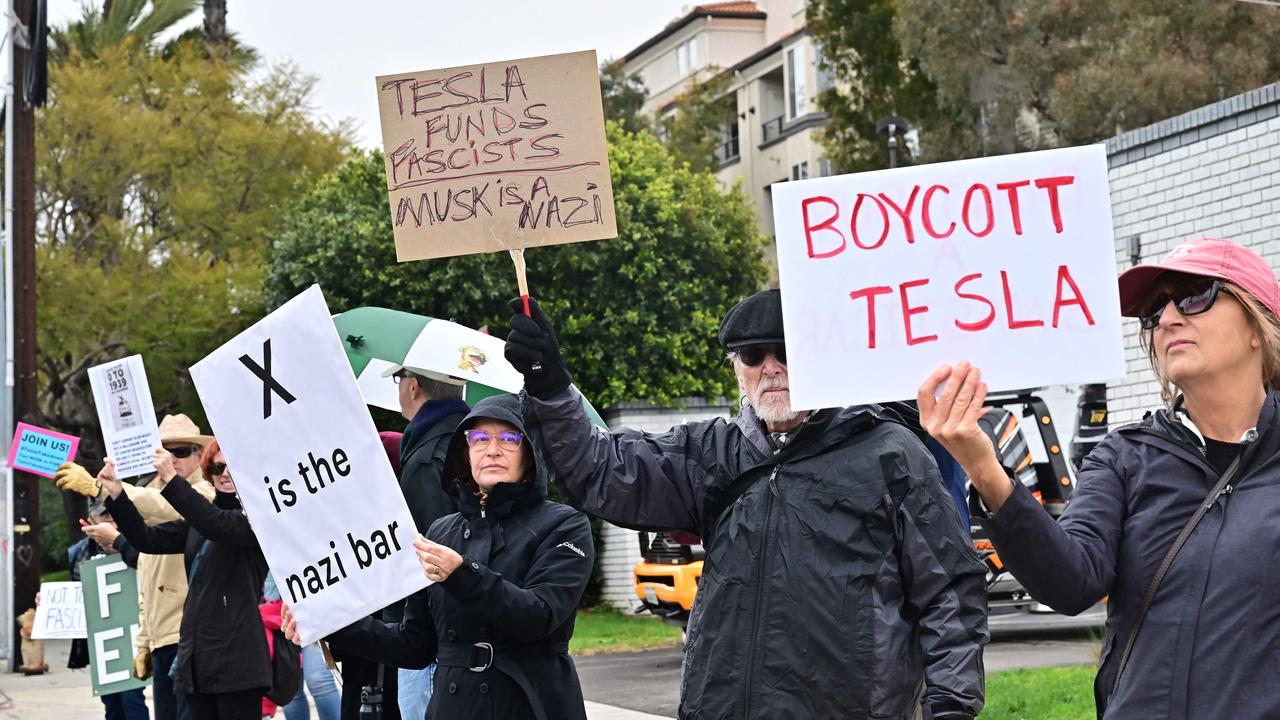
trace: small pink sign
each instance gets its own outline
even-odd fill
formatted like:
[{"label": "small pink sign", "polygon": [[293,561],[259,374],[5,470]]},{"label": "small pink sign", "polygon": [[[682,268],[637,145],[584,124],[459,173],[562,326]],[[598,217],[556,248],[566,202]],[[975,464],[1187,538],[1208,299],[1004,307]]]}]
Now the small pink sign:
[{"label": "small pink sign", "polygon": [[52,478],[58,467],[64,463],[74,459],[80,441],[77,437],[20,422],[17,425],[8,460],[10,467],[46,477]]}]

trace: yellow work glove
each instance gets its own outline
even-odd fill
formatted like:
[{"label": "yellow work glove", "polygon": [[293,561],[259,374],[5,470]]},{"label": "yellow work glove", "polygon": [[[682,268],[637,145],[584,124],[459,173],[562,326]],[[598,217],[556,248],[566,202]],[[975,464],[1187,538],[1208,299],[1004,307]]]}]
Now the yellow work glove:
[{"label": "yellow work glove", "polygon": [[82,466],[73,462],[68,462],[63,464],[55,471],[54,480],[60,490],[77,493],[92,499],[98,497],[102,490],[101,483]]},{"label": "yellow work glove", "polygon": [[151,652],[149,648],[143,647],[135,648],[135,655],[133,663],[133,672],[136,678],[140,680],[145,680],[151,677],[152,671]]}]

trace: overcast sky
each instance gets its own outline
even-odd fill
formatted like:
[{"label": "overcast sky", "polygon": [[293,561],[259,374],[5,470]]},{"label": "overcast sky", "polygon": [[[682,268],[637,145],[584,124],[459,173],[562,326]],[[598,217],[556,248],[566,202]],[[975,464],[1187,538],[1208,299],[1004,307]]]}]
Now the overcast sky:
[{"label": "overcast sky", "polygon": [[[330,0],[228,0],[228,26],[244,42],[258,50],[267,62],[290,61],[319,80],[313,98],[317,115],[334,120],[350,118],[357,122],[357,142],[366,147],[380,144],[374,77],[381,75],[588,49],[596,49],[599,59],[619,57],[662,29],[692,3],[688,0],[476,0],[365,0],[361,2]],[[79,0],[51,0],[49,24],[60,25],[80,15]],[[183,27],[198,25],[203,18],[198,10]]]}]

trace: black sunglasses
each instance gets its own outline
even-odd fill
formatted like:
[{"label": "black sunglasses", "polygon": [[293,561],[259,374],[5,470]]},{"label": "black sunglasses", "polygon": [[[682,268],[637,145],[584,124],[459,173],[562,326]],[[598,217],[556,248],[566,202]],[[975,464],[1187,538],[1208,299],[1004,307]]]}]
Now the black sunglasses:
[{"label": "black sunglasses", "polygon": [[184,459],[189,457],[195,453],[197,449],[195,446],[187,445],[168,448],[166,448],[175,458]]},{"label": "black sunglasses", "polygon": [[772,354],[778,362],[785,365],[787,361],[785,343],[750,345],[739,348],[736,352],[738,357],[745,366],[756,367],[762,364],[768,354]]},{"label": "black sunglasses", "polygon": [[1204,313],[1212,308],[1219,294],[1227,289],[1220,281],[1214,280],[1207,285],[1195,284],[1158,294],[1147,305],[1146,309],[1139,317],[1142,328],[1149,330],[1154,329],[1158,325],[1163,312],[1171,300],[1182,316],[1192,316]]},{"label": "black sunglasses", "polygon": [[210,478],[221,476],[226,474],[227,465],[225,463],[211,462],[207,468]]}]

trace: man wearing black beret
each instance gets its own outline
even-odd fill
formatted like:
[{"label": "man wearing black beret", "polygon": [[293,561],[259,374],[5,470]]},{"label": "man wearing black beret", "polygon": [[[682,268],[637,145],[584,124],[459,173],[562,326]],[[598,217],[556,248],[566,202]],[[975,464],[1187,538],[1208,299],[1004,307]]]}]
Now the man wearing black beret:
[{"label": "man wearing black beret", "polygon": [[695,532],[708,552],[687,634],[679,716],[684,720],[825,718],[970,720],[981,710],[984,696],[982,653],[987,638],[984,569],[968,541],[932,456],[897,414],[874,405],[801,412],[791,410],[780,292],[768,289],[742,300],[724,316],[718,337],[732,361],[743,399],[737,417],[680,425],[663,434],[600,430],[588,420],[549,321],[534,300],[527,318],[516,299],[505,356],[525,375],[524,411],[543,454],[566,493],[591,514],[628,527]]}]

